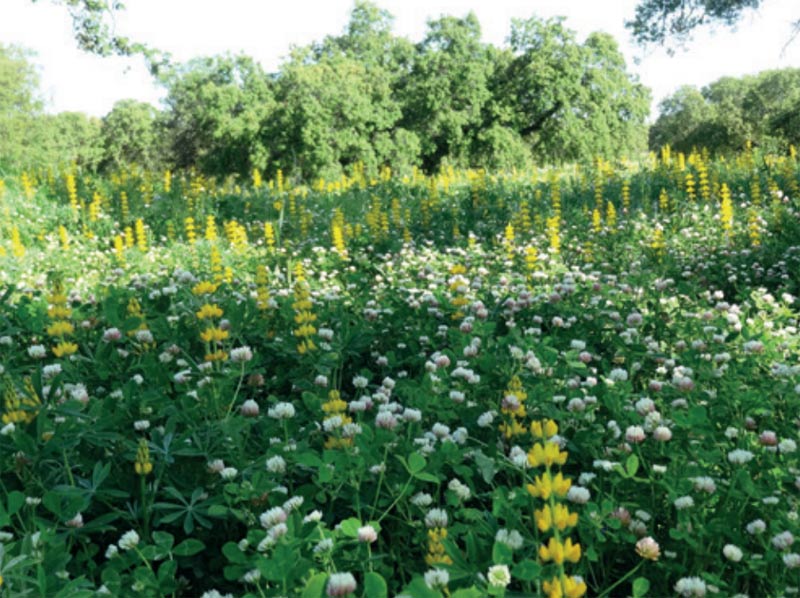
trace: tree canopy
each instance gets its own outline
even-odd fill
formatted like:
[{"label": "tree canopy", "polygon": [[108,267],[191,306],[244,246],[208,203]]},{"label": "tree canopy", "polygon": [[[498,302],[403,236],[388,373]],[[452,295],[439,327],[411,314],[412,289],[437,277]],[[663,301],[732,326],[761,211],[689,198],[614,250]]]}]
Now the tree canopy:
[{"label": "tree canopy", "polygon": [[[667,45],[673,40],[680,45],[686,42],[697,28],[706,25],[734,26],[746,12],[760,8],[764,0],[641,0],[636,7],[634,18],[626,23],[634,38],[640,45],[655,44],[668,46],[670,51],[674,51],[672,47]],[[790,40],[800,32],[800,18],[792,24],[794,33]]]},{"label": "tree canopy", "polygon": [[689,86],[683,87],[660,104],[660,116],[650,129],[650,145],[653,149],[668,144],[676,150],[687,152],[694,147],[706,147],[713,151],[723,153],[741,150],[748,142],[777,151],[787,150],[788,146],[800,142],[800,129],[797,125],[800,112],[800,69],[789,69],[764,71],[756,75],[739,78],[727,77],[718,80],[700,90]]}]

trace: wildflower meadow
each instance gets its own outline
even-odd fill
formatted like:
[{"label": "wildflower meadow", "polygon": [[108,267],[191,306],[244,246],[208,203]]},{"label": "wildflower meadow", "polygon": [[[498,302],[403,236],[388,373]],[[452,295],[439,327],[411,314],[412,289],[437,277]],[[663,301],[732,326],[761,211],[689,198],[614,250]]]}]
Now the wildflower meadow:
[{"label": "wildflower meadow", "polygon": [[642,159],[498,172],[442,168],[436,175],[364,172],[305,184],[282,176],[210,178],[195,172],[124,170],[105,178],[74,167],[31,170],[0,182],[0,480],[0,597],[353,597],[376,598],[792,596],[800,590],[798,434],[800,430],[800,165],[794,151],[773,156],[751,148],[724,160],[698,150],[686,155],[666,149]]}]

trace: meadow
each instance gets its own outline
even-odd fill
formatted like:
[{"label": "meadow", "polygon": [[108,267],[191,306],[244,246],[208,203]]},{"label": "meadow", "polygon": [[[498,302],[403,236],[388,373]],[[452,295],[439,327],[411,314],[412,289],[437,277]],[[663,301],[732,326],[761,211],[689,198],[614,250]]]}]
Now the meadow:
[{"label": "meadow", "polygon": [[796,546],[800,481],[797,445],[800,428],[800,164],[794,152],[776,157],[750,149],[727,159],[712,159],[707,152],[673,153],[667,148],[639,162],[619,161],[501,173],[443,170],[435,176],[363,173],[302,186],[283,177],[215,180],[198,174],[127,170],[105,179],[71,168],[29,171],[0,183],[0,374],[3,392],[0,437],[0,597],[171,596],[430,598],[632,596],[792,596],[800,589],[800,555]]}]

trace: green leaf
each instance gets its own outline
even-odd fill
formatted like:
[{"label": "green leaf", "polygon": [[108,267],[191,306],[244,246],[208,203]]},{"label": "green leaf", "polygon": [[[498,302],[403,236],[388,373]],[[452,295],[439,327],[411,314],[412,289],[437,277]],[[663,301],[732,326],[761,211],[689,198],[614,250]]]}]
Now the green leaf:
[{"label": "green leaf", "polygon": [[524,581],[531,581],[535,579],[540,575],[541,569],[541,565],[530,559],[526,559],[512,567],[512,577]]},{"label": "green leaf", "polygon": [[341,531],[347,536],[355,539],[358,535],[358,529],[362,527],[362,523],[356,518],[348,518],[341,523],[340,526]]},{"label": "green leaf", "polygon": [[414,478],[424,481],[438,484],[441,480],[433,474],[425,472],[415,474]]},{"label": "green leaf", "polygon": [[473,456],[475,462],[485,482],[490,484],[491,483],[496,472],[495,463],[493,459],[485,455],[480,451],[476,451]]},{"label": "green leaf", "polygon": [[413,578],[411,582],[401,593],[398,598],[400,597],[405,598],[441,598],[442,593],[429,589],[422,577],[416,576],[418,577]]},{"label": "green leaf", "polygon": [[170,551],[174,543],[174,536],[168,532],[158,531],[154,531],[152,535],[153,541],[157,547],[166,552]]},{"label": "green leaf", "polygon": [[177,556],[191,556],[198,553],[204,549],[205,547],[204,543],[199,540],[190,538],[185,540],[176,546],[173,552]]},{"label": "green leaf", "polygon": [[513,561],[513,554],[511,549],[507,545],[500,542],[495,542],[492,551],[493,564],[511,564]]},{"label": "green leaf", "polygon": [[631,454],[626,461],[626,470],[628,477],[633,477],[639,469],[639,461],[638,456]]},{"label": "green leaf", "polygon": [[308,580],[302,594],[302,598],[320,598],[324,595],[326,583],[328,577],[328,573],[317,573]]},{"label": "green leaf", "polygon": [[650,587],[650,581],[643,577],[639,577],[633,581],[633,598],[640,598],[645,597]]},{"label": "green leaf", "polygon": [[418,452],[412,452],[409,456],[408,461],[408,465],[410,473],[415,474],[421,472],[425,467],[427,463],[426,459]]},{"label": "green leaf", "polygon": [[13,491],[9,493],[7,501],[8,509],[8,515],[12,516],[18,512],[23,505],[25,501],[25,497],[23,493],[18,491]]},{"label": "green leaf", "polygon": [[481,598],[485,594],[476,588],[472,587],[458,590],[452,594],[452,598]]},{"label": "green leaf", "polygon": [[365,576],[364,580],[365,598],[388,598],[388,588],[386,582],[382,576],[375,572],[368,572]]}]

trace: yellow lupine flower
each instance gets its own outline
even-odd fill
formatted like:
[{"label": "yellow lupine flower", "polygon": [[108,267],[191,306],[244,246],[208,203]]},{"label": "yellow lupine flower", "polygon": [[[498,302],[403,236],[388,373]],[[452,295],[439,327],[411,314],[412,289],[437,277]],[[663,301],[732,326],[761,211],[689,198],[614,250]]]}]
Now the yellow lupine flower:
[{"label": "yellow lupine flower", "polygon": [[70,317],[72,313],[72,310],[62,304],[57,304],[51,306],[48,310],[48,317],[53,320],[65,319]]},{"label": "yellow lupine flower", "polygon": [[218,318],[222,316],[224,312],[218,305],[214,304],[204,304],[196,313],[197,318],[199,319]]},{"label": "yellow lupine flower", "polygon": [[550,467],[554,464],[562,465],[567,461],[568,453],[564,451],[560,451],[559,445],[554,442],[548,442],[543,445],[539,443],[535,443],[528,453],[528,461],[531,467],[538,467],[542,465]]},{"label": "yellow lupine flower", "polygon": [[52,323],[47,329],[47,334],[54,337],[59,337],[63,336],[70,335],[74,332],[74,325],[67,321],[60,320]]},{"label": "yellow lupine flower", "polygon": [[202,281],[193,286],[192,293],[196,295],[209,294],[213,293],[217,290],[219,285],[215,283],[207,281]]},{"label": "yellow lupine flower", "polygon": [[549,438],[556,435],[558,432],[558,426],[555,421],[549,419],[542,421],[532,421],[530,428],[531,434],[538,439]]},{"label": "yellow lupine flower", "polygon": [[556,504],[552,507],[546,504],[543,509],[534,512],[536,522],[538,527],[541,532],[547,532],[552,526],[562,531],[568,527],[573,527],[577,525],[578,517],[578,513],[570,513],[569,509],[564,505],[560,504]]},{"label": "yellow lupine flower", "polygon": [[146,439],[142,438],[139,442],[135,464],[135,471],[137,475],[145,476],[152,472],[153,465],[149,457],[149,448]]},{"label": "yellow lupine flower", "polygon": [[78,351],[78,344],[66,341],[62,341],[52,348],[52,351],[55,356],[60,358],[61,357],[71,355]]},{"label": "yellow lupine flower", "polygon": [[201,332],[200,337],[204,342],[221,342],[229,337],[229,331],[216,327],[210,327]]},{"label": "yellow lupine flower", "polygon": [[574,577],[562,576],[562,578],[553,578],[552,580],[543,582],[543,589],[549,598],[580,598],[586,594],[587,588],[586,584],[580,579]]},{"label": "yellow lupine flower", "polygon": [[539,556],[543,562],[551,561],[560,566],[565,560],[576,564],[580,559],[581,555],[581,549],[580,544],[573,544],[571,538],[567,538],[563,544],[555,537],[551,537],[546,545],[539,546]]},{"label": "yellow lupine flower", "polygon": [[220,361],[224,361],[228,359],[228,353],[223,350],[217,350],[217,351],[204,355],[204,361],[209,362]]},{"label": "yellow lupine flower", "polygon": [[547,500],[553,495],[560,497],[565,497],[571,486],[571,479],[563,477],[560,472],[553,477],[548,471],[539,476],[535,477],[534,484],[528,484],[527,489],[530,494],[535,497]]}]

